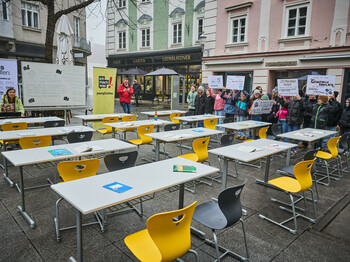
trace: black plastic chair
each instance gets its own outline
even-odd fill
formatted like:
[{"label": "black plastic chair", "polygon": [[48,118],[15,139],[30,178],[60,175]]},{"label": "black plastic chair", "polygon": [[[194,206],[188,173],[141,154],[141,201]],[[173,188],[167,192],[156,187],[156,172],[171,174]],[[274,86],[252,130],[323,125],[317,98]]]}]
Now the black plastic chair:
[{"label": "black plastic chair", "polygon": [[180,128],[180,124],[168,124],[164,126],[164,131],[168,131],[179,130]]},{"label": "black plastic chair", "polygon": [[184,116],[190,116],[194,115],[194,111],[189,111],[185,113]]},{"label": "black plastic chair", "polygon": [[[194,125],[192,124],[194,123],[190,122],[183,121],[182,124],[184,126],[188,126],[192,127]],[[189,111],[185,113],[184,116],[190,116],[194,115],[194,111]]]},{"label": "black plastic chair", "polygon": [[[220,193],[218,197],[218,201],[212,201],[204,203],[196,207],[193,217],[193,219],[197,221],[201,224],[211,229],[213,234],[213,241],[206,239],[205,242],[210,245],[215,246],[217,258],[217,262],[226,255],[230,255],[240,260],[246,261],[249,260],[249,254],[245,230],[244,222],[241,218],[242,214],[242,206],[240,200],[240,196],[244,186],[247,182],[247,178],[242,184],[226,189]],[[222,246],[218,245],[217,237],[215,231],[216,230],[221,230],[229,227],[237,223],[239,220],[242,224],[243,234],[245,243],[246,257],[244,257],[227,249]],[[219,250],[219,249],[225,252],[221,256]]]},{"label": "black plastic chair", "polygon": [[93,132],[91,131],[86,131],[82,132],[74,132],[70,133],[67,135],[67,139],[69,143],[77,143],[82,142],[91,141],[93,134]]},{"label": "black plastic chair", "polygon": [[56,120],[52,121],[45,121],[44,124],[44,128],[58,127],[65,126],[65,121],[63,120]]},{"label": "black plastic chair", "polygon": [[273,124],[270,129],[272,134],[269,134],[269,132],[267,132],[267,139],[270,139],[279,141],[281,138],[277,136],[282,133],[282,124]]},{"label": "black plastic chair", "polygon": [[347,167],[347,169],[343,169],[343,172],[349,172],[349,163],[350,147],[349,142],[350,144],[350,133],[347,133],[342,135],[338,143],[338,152],[340,156],[340,161],[343,162],[342,160],[342,156],[344,155],[346,159]]},{"label": "black plastic chair", "polygon": [[228,117],[224,119],[223,121],[224,125],[226,123],[230,123],[234,122],[234,117]]}]

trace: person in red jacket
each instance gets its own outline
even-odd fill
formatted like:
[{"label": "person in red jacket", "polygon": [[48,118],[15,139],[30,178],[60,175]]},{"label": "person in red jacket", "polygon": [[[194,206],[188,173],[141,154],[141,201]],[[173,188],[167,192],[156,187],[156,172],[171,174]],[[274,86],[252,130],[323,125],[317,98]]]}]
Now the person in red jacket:
[{"label": "person in red jacket", "polygon": [[127,78],[125,78],[124,82],[118,86],[117,92],[119,95],[119,100],[122,107],[124,111],[124,113],[131,113],[131,96],[134,92],[132,87],[129,83]]}]

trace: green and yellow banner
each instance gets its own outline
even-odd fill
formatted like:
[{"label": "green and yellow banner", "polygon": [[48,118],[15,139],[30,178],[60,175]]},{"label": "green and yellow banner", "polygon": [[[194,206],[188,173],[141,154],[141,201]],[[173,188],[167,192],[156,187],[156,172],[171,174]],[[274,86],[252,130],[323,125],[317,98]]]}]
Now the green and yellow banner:
[{"label": "green and yellow banner", "polygon": [[[105,68],[100,68],[94,67],[93,70],[93,114],[109,114],[114,113],[115,90],[117,69]],[[98,128],[103,128],[102,122],[98,122],[93,124],[93,128],[97,129]]]}]

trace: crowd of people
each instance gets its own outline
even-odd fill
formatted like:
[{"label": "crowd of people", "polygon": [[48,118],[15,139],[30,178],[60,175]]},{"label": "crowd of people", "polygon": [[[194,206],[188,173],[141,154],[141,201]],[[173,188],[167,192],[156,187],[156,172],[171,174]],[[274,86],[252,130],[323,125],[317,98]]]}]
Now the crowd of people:
[{"label": "crowd of people", "polygon": [[[311,128],[335,131],[338,125],[341,135],[350,132],[350,98],[347,99],[344,109],[337,99],[339,92],[335,91],[333,95],[329,97],[327,96],[305,95],[305,87],[301,90],[299,95],[292,97],[284,97],[279,94],[278,87],[273,88],[272,93],[264,94],[261,86],[256,87],[253,91],[251,96],[244,90],[240,91],[230,90],[225,88],[213,90],[209,88],[205,91],[202,86],[196,88],[193,84],[187,96],[187,102],[189,107],[189,111],[193,111],[195,115],[208,114],[222,115],[235,121],[244,121],[249,119],[259,121],[281,124],[282,133],[298,130],[301,128]],[[274,102],[271,110],[269,114],[254,114],[251,109],[255,100],[273,100]],[[324,139],[316,143],[316,148],[322,148],[327,146],[327,140]],[[246,139],[244,132],[238,132],[235,139]],[[307,143],[302,143],[298,147],[307,147]],[[254,138],[257,134],[249,134]],[[291,151],[296,154],[296,148]],[[222,118],[218,123],[222,123]]]}]

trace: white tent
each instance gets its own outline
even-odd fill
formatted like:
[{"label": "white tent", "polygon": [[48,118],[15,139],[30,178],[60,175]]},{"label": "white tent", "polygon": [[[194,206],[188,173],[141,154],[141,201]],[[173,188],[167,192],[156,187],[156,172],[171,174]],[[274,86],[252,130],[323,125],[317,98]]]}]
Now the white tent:
[{"label": "white tent", "polygon": [[72,37],[74,34],[71,26],[66,15],[62,15],[60,19],[56,30],[57,36],[57,50],[56,63],[62,65],[73,65],[72,43]]}]

